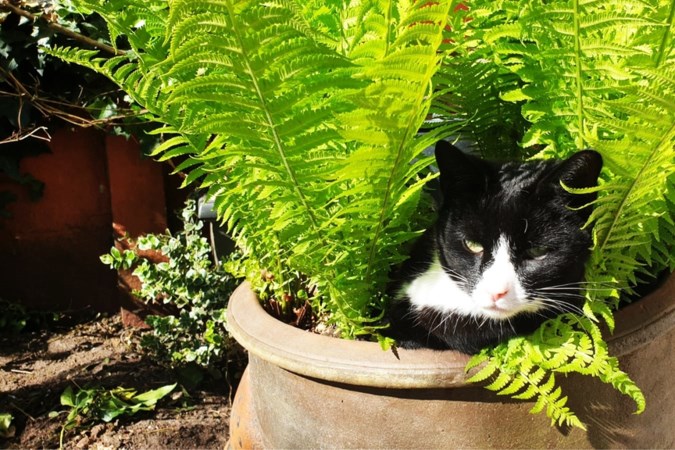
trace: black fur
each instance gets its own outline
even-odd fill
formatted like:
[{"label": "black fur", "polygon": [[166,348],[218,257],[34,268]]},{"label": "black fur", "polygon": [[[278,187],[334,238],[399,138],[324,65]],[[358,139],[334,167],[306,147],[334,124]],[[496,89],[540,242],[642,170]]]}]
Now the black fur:
[{"label": "black fur", "polygon": [[[526,163],[503,163],[491,162],[467,155],[442,140],[436,147],[436,157],[440,173],[440,183],[443,199],[437,222],[417,242],[408,261],[400,268],[394,287],[395,292],[429,268],[435,254],[449,277],[458,280],[452,272],[458,273],[466,279],[466,290],[470,292],[491,260],[492,250],[500,235],[509,236],[511,257],[522,285],[528,291],[553,286],[566,286],[556,291],[555,301],[578,306],[582,303],[579,288],[591,244],[589,230],[582,230],[591,208],[575,209],[594,200],[594,195],[569,194],[560,184],[576,188],[595,186],[602,164],[602,157],[592,150],[581,151],[564,161],[551,160]],[[558,314],[553,310],[541,311],[536,314],[522,313],[506,321],[494,319],[484,321],[452,313],[441,314],[434,308],[413,308],[406,296],[395,300],[390,311],[391,325],[387,334],[398,341],[398,345],[405,348],[426,347],[440,349],[453,349],[471,354],[514,336],[533,332],[545,319]],[[484,244],[484,255],[481,259],[467,253],[462,242],[466,239]],[[541,260],[534,260],[529,252],[535,247],[546,247],[550,252]]]}]

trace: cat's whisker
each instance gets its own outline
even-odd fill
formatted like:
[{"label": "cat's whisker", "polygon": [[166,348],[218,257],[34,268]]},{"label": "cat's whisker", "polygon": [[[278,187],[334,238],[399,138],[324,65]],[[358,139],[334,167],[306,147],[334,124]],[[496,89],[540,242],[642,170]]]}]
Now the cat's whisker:
[{"label": "cat's whisker", "polygon": [[467,278],[456,271],[451,269],[446,268],[442,268],[436,271],[433,271],[433,273],[449,275],[452,277],[456,278],[456,281],[458,281],[466,285],[469,281]]},{"label": "cat's whisker", "polygon": [[571,305],[575,307],[580,309],[583,305],[583,298],[579,297],[569,297],[565,298],[561,297],[557,297],[554,299],[539,293],[532,298],[538,298],[545,299],[546,304],[552,306],[559,305]]},{"label": "cat's whisker", "polygon": [[415,324],[419,325],[420,316],[420,312],[416,309],[408,309],[406,313],[401,316],[402,319],[412,319]]},{"label": "cat's whisker", "polygon": [[[546,289],[539,289],[531,291],[531,295],[534,296],[548,297],[553,296],[557,299],[566,300],[581,300],[585,302],[586,296],[581,293],[565,292],[546,292]],[[609,299],[600,298],[593,301],[598,301],[606,304],[610,304],[613,300]]]},{"label": "cat's whisker", "polygon": [[431,337],[431,335],[442,327],[447,319],[448,319],[449,315],[445,314],[441,311],[440,310],[436,310],[433,316],[432,315],[431,323],[436,323],[436,324],[433,328],[429,330],[429,334]]},{"label": "cat's whisker", "polygon": [[534,299],[535,303],[548,307],[548,309],[559,310],[573,310],[579,312],[584,312],[580,306],[567,302],[563,302],[558,300],[545,297],[537,297]]},{"label": "cat's whisker", "polygon": [[565,302],[561,302],[550,298],[544,297],[537,297],[532,299],[533,303],[537,306],[539,306],[543,309],[555,312],[563,313],[567,312],[571,312],[576,314],[583,315],[583,309],[576,305],[569,303]]},{"label": "cat's whisker", "polygon": [[456,320],[454,320],[453,333],[454,334],[458,333],[457,332],[457,329],[459,325],[462,318],[456,318]]},{"label": "cat's whisker", "polygon": [[453,320],[454,316],[450,314],[445,314],[442,320],[444,334],[448,332],[448,326],[451,322],[454,323],[453,329],[453,333],[455,333],[457,328],[458,323],[458,319]]},{"label": "cat's whisker", "polygon": [[598,290],[600,291],[612,289],[619,290],[623,290],[627,289],[627,286],[621,286],[617,284],[613,283],[591,282],[578,282],[576,283],[566,283],[555,285],[547,286],[539,288],[540,289],[552,290],[561,289],[568,289],[591,290]]},{"label": "cat's whisker", "polygon": [[617,286],[618,284],[613,282],[593,281],[577,281],[573,282],[561,283],[552,286],[583,286],[592,284],[593,285]]},{"label": "cat's whisker", "polygon": [[[584,315],[580,313],[571,313],[573,314],[569,317],[577,323],[584,331],[588,331],[584,322],[579,319],[579,315],[580,316]],[[552,319],[552,318],[543,314],[539,313],[540,314],[535,314],[543,318],[548,319]],[[570,312],[572,311],[563,311],[558,314],[559,315]]]},{"label": "cat's whisker", "polygon": [[[564,306],[568,306],[580,309],[579,305],[562,300],[558,297],[559,298],[553,298],[543,295],[539,295],[531,298],[535,299],[534,300],[550,306],[558,306],[562,307]],[[580,299],[584,297],[572,296],[569,298],[576,299]]]},{"label": "cat's whisker", "polygon": [[582,298],[586,297],[580,292],[576,291],[565,290],[550,292],[544,289],[538,289],[536,290],[532,290],[531,293],[538,293],[547,295],[558,296],[572,296],[578,298]]},{"label": "cat's whisker", "polygon": [[484,318],[483,319],[483,320],[478,326],[479,329],[483,327],[490,319],[486,317]]},{"label": "cat's whisker", "polygon": [[[621,289],[613,288],[583,288],[578,290],[580,291],[595,292],[603,292],[611,289],[612,290],[619,290]],[[566,288],[563,288],[552,287],[550,288],[540,288],[540,290],[550,291],[557,292],[572,291],[576,290],[576,289],[564,287]]]}]

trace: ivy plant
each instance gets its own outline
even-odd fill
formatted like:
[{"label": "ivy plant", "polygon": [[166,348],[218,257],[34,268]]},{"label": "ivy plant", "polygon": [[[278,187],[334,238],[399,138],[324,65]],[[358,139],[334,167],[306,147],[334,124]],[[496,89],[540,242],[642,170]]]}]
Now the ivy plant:
[{"label": "ivy plant", "polygon": [[138,250],[159,252],[166,258],[167,262],[154,262],[140,256],[133,250],[121,250],[112,246],[110,253],[101,256],[101,261],[116,270],[133,269],[133,275],[137,276],[141,284],[140,289],[132,293],[147,304],[160,303],[176,310],[176,314],[163,316],[151,315],[145,319],[152,329],[141,337],[141,346],[159,360],[175,368],[184,369],[192,364],[215,372],[226,359],[229,339],[227,332],[225,315],[228,298],[239,281],[225,270],[223,261],[212,262],[210,258],[211,249],[209,243],[201,234],[203,223],[196,218],[195,201],[189,200],[182,211],[183,229],[176,233],[150,234],[139,237],[132,245]]},{"label": "ivy plant", "polygon": [[141,132],[146,125],[142,118],[142,112],[138,105],[131,107],[125,98],[126,94],[107,78],[86,69],[70,66],[41,50],[43,46],[69,45],[76,39],[81,42],[92,43],[112,54],[116,52],[109,44],[104,22],[98,14],[83,15],[76,11],[69,2],[20,2],[0,0],[0,175],[11,183],[4,183],[0,191],[0,219],[12,218],[9,205],[17,200],[18,192],[32,201],[40,200],[44,189],[44,183],[22,170],[21,159],[51,152],[47,144],[57,129],[67,125],[93,126],[106,129],[110,132],[128,137],[133,133],[146,151],[156,143],[156,138]]},{"label": "ivy plant", "polygon": [[407,243],[418,236],[429,213],[423,208],[422,187],[432,176],[423,149],[439,139],[460,134],[470,136],[484,155],[517,157],[563,157],[586,146],[599,150],[607,164],[588,227],[593,227],[594,247],[587,275],[587,300],[582,317],[566,314],[544,324],[536,333],[482,351],[469,366],[482,365],[474,379],[501,393],[535,401],[534,411],[546,411],[554,423],[583,427],[557,385],[555,374],[574,372],[595,376],[636,400],[638,413],[645,407],[643,395],[609,353],[600,328],[603,322],[611,329],[619,295],[650,274],[673,269],[674,93],[672,30],[675,2],[663,0],[618,0],[603,2],[510,0],[461,2],[295,0],[123,1],[76,0],[75,5],[83,12],[96,11],[106,20],[112,43],[124,35],[132,50],[110,59],[80,48],[50,48],[49,53],[109,76],[160,123],[167,140],[154,151],[159,160],[180,158],[178,169],[189,173],[185,181],[205,188],[255,272],[269,271],[278,282],[277,299],[295,295],[285,280],[304,277],[314,310],[337,327],[345,338],[377,334],[388,299],[385,295],[389,268],[405,259]]}]

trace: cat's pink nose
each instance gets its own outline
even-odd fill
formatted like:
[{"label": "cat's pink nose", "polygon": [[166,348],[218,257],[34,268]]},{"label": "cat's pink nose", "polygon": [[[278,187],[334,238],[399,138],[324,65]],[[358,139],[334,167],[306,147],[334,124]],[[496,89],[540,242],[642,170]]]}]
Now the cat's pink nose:
[{"label": "cat's pink nose", "polygon": [[492,301],[495,302],[507,296],[510,289],[506,288],[496,293],[492,293]]}]

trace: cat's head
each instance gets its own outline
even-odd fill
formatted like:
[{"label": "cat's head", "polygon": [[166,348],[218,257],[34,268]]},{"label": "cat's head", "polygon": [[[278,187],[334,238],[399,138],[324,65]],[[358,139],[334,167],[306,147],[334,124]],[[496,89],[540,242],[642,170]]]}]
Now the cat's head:
[{"label": "cat's head", "polygon": [[579,293],[585,265],[592,242],[589,231],[582,229],[590,214],[591,207],[580,208],[595,199],[594,194],[572,194],[563,187],[584,188],[595,186],[602,166],[602,158],[596,151],[582,150],[564,161],[543,161],[524,163],[492,163],[465,154],[445,142],[440,142],[436,149],[443,199],[435,232],[438,252],[436,263],[459,289],[454,298],[438,299],[441,309],[479,318],[508,319],[525,312],[548,315],[569,310],[581,304]]}]

